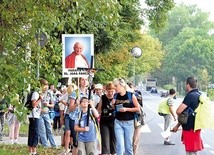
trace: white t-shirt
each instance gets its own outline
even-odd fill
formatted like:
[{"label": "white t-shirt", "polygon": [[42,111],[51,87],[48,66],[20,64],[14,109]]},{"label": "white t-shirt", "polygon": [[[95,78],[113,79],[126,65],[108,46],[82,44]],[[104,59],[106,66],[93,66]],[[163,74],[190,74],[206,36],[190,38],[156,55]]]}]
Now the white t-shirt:
[{"label": "white t-shirt", "polygon": [[[29,114],[29,118],[40,118],[41,108],[40,110],[41,105],[41,101],[38,106],[38,107],[33,108],[32,112]],[[39,93],[37,92],[35,92],[32,94],[31,101],[33,100],[37,100],[36,101],[39,99]]]},{"label": "white t-shirt", "polygon": [[[68,94],[66,93],[67,94],[63,94],[59,99],[59,101],[63,101],[61,100],[67,101],[68,99]],[[60,110],[64,110],[64,114],[67,108],[67,106],[66,106],[62,103],[59,104]]]}]

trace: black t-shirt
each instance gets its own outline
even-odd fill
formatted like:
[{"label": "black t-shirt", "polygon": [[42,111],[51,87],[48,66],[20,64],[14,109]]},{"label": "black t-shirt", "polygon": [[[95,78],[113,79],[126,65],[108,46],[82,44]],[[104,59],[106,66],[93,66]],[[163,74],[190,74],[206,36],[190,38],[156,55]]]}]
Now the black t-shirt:
[{"label": "black t-shirt", "polygon": [[[122,96],[118,93],[116,97],[115,106],[118,107],[116,106],[121,104],[124,108],[125,107],[131,108],[134,107],[133,103],[131,102],[130,101],[128,97],[128,93],[127,91],[126,94],[123,96]],[[133,120],[134,118],[135,113],[133,112],[116,112],[116,119],[121,120]],[[131,93],[131,97],[132,97],[133,93],[130,92],[129,93]]]},{"label": "black t-shirt", "polygon": [[100,124],[105,124],[112,125],[113,127],[115,118],[114,115],[114,110],[111,105],[112,104],[110,104],[113,99],[114,98],[110,99],[106,97],[108,96],[104,95],[103,95],[101,96],[102,104],[102,110],[101,108],[102,112],[101,113]]},{"label": "black t-shirt", "polygon": [[[194,89],[190,91],[186,94],[186,95],[183,101],[184,104],[187,105],[187,109],[189,106],[194,112],[197,107],[198,107],[199,103],[199,98],[200,94],[198,90],[199,89]],[[188,120],[186,124],[182,125],[183,129],[183,130],[187,130],[194,129],[195,115],[190,115],[188,118]]]}]

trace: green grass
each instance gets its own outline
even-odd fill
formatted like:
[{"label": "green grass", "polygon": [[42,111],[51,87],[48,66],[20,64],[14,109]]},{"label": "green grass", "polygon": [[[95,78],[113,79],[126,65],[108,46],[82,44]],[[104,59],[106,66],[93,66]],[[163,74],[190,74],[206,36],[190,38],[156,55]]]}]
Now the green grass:
[{"label": "green grass", "polygon": [[[0,154],[5,155],[27,155],[29,154],[28,150],[28,146],[26,145],[2,145],[4,144],[0,145],[0,152],[1,152]],[[37,150],[38,154],[41,155],[57,155],[61,153],[62,151],[62,149],[58,149],[48,148],[38,147]]]},{"label": "green grass", "polygon": [[[29,154],[28,150],[28,146],[23,144],[13,145],[7,144],[0,144],[0,154],[3,155],[27,155]],[[63,148],[57,149],[49,148],[45,148],[41,146],[38,146],[37,151],[40,155],[56,155],[60,154],[63,150]],[[22,122],[20,126],[20,130],[19,135],[22,136],[27,136],[28,134],[28,126],[29,126],[28,122]],[[9,133],[9,130],[7,122],[5,122],[4,130],[4,134],[5,133],[7,137]]]}]

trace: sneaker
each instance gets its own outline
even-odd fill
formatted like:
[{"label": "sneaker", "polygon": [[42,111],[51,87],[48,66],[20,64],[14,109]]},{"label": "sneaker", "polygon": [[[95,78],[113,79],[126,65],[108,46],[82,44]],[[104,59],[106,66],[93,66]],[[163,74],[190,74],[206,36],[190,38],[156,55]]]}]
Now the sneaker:
[{"label": "sneaker", "polygon": [[174,145],[176,144],[171,141],[164,141],[164,145]]}]

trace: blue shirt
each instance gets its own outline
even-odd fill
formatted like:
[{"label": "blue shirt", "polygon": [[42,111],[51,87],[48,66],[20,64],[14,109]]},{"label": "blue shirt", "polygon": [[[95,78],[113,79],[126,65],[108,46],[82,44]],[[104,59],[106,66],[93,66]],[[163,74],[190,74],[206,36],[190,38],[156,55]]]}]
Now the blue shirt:
[{"label": "blue shirt", "polygon": [[[89,131],[79,132],[78,133],[78,141],[83,142],[94,142],[96,139],[96,131],[95,124],[91,118],[91,115],[89,118]],[[75,125],[79,125],[81,127],[86,127],[87,119],[87,111],[86,113],[82,113],[82,117],[79,119],[81,120],[77,119],[75,121]],[[78,118],[81,114],[79,113],[77,117]]]}]

